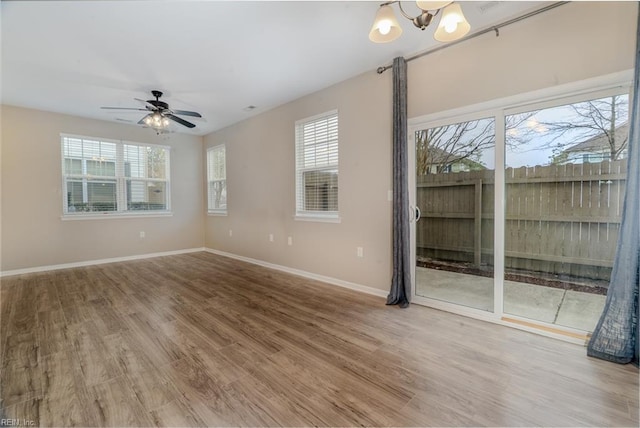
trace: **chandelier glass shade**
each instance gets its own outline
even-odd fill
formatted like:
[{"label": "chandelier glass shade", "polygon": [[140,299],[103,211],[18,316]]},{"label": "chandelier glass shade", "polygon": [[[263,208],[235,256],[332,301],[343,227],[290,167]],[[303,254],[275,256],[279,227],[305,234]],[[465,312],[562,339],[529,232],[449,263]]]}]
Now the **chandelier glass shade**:
[{"label": "chandelier glass shade", "polygon": [[416,4],[422,13],[414,17],[407,14],[403,9],[400,1],[391,1],[386,3],[381,4],[376,14],[373,24],[369,33],[369,38],[372,42],[379,43],[387,43],[395,40],[400,37],[403,31],[397,20],[391,5],[397,3],[401,13],[406,18],[413,22],[414,25],[422,30],[429,26],[435,16],[439,14],[441,15],[439,24],[434,34],[435,39],[442,42],[450,42],[464,37],[470,30],[470,25],[466,19],[459,4],[448,1],[416,1]]},{"label": "chandelier glass shade", "polygon": [[157,130],[161,130],[167,128],[170,123],[169,119],[167,118],[159,112],[156,112],[152,114],[145,117],[144,122],[146,125],[151,127]]}]

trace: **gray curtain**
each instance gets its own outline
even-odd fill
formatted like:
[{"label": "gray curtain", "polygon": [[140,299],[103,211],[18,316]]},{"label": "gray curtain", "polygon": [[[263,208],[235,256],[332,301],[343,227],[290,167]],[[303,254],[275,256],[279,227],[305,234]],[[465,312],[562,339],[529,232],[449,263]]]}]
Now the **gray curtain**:
[{"label": "gray curtain", "polygon": [[640,11],[639,9],[636,45],[636,58],[633,88],[634,92],[631,108],[628,159],[628,172],[619,238],[604,310],[588,345],[587,355],[619,363],[638,363],[640,343],[638,339],[639,327],[638,320],[640,264],[640,120],[640,88],[639,84],[640,62]]},{"label": "gray curtain", "polygon": [[409,210],[407,136],[407,64],[405,58],[399,57],[393,60],[393,193],[393,272],[390,292],[387,298],[387,305],[400,305],[403,309],[409,305],[411,281],[409,223]]}]

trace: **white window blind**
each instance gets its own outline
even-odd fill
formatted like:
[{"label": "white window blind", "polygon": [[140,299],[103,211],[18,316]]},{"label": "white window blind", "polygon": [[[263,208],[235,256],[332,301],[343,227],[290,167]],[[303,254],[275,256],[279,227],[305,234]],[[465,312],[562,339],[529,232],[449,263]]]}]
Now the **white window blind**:
[{"label": "white window blind", "polygon": [[300,216],[337,217],[338,213],[338,111],[333,111],[305,119],[296,122],[296,214]]},{"label": "white window blind", "polygon": [[98,214],[146,213],[151,212],[169,212],[169,148],[161,146],[142,145],[135,143],[66,135],[61,135],[63,190],[63,214],[68,217]]},{"label": "white window blind", "polygon": [[207,149],[207,172],[208,194],[208,211],[211,213],[226,213],[227,209],[226,167],[226,149],[224,145],[221,145]]}]

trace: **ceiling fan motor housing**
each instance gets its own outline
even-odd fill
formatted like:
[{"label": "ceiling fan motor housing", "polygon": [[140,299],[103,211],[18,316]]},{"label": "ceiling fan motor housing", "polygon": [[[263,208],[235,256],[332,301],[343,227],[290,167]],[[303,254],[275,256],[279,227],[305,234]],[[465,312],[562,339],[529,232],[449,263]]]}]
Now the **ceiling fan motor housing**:
[{"label": "ceiling fan motor housing", "polygon": [[152,95],[157,99],[153,100],[147,100],[148,103],[162,110],[165,110],[169,107],[167,103],[162,101],[158,101],[161,96],[162,98],[163,92],[157,90],[153,90],[151,91]]}]

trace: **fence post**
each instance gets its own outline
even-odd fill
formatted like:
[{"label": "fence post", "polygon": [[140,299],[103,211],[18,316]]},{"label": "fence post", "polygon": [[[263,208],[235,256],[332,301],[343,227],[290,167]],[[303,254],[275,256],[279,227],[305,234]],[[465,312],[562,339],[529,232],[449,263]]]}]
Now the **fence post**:
[{"label": "fence post", "polygon": [[481,265],[481,238],[482,216],[482,179],[477,179],[475,182],[475,201],[474,212],[475,210],[474,219],[474,262],[478,269]]}]

